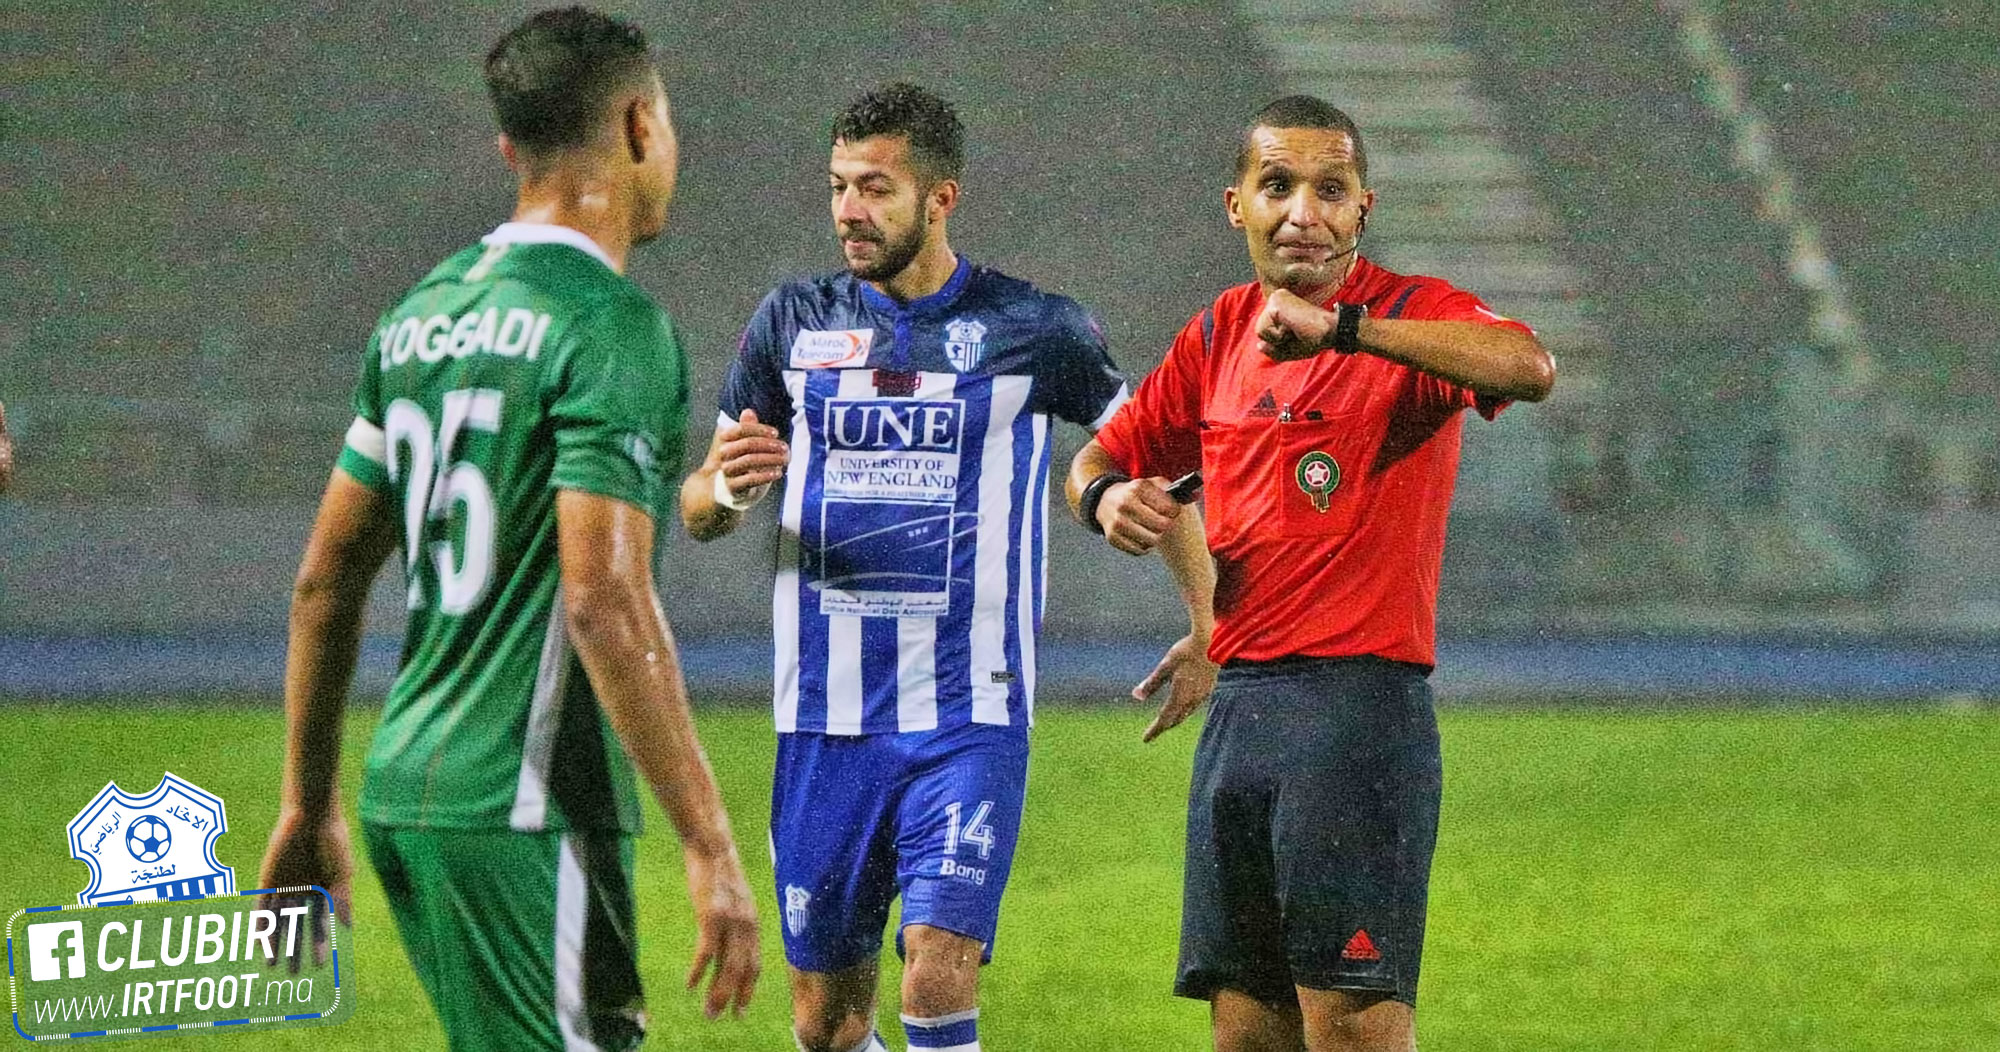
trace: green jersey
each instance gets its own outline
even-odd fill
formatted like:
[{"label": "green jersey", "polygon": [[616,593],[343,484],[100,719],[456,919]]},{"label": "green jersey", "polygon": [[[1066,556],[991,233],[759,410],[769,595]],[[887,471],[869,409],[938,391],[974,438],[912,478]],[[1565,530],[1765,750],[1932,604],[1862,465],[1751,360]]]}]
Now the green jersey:
[{"label": "green jersey", "polygon": [[626,501],[657,517],[681,460],[687,400],[687,366],[668,316],[577,231],[544,225],[509,224],[441,264],[385,315],[365,356],[341,470],[387,495],[403,529],[409,617],[401,664],[366,763],[359,814],[371,824],[425,828],[606,829],[638,831],[635,776],[569,644],[562,606],[555,505],[557,490],[574,489]]}]

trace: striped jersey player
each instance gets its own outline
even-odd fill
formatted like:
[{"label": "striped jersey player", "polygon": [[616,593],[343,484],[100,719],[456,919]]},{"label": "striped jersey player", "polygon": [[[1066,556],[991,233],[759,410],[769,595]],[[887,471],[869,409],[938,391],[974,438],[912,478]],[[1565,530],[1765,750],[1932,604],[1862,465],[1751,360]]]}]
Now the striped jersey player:
[{"label": "striped jersey player", "polygon": [[961,259],[941,290],[903,305],[848,273],[792,283],[770,293],[752,320],[722,395],[722,427],[752,409],[789,440],[774,596],[776,729],[847,735],[931,730],[967,723],[1025,727],[1032,710],[1035,640],[1043,598],[1051,416],[1096,428],[1117,407],[1123,387],[1094,326],[1077,303]]},{"label": "striped jersey player", "polygon": [[774,711],[780,737],[772,814],[775,873],[800,1047],[846,1051],[879,1047],[871,1011],[877,958],[892,899],[903,897],[897,945],[906,957],[902,1014],[911,1049],[977,1049],[977,964],[988,961],[1021,814],[1043,599],[1052,418],[1095,429],[1111,417],[1128,393],[1096,326],[1078,304],[955,255],[944,237],[962,163],[957,120],[942,99],[905,84],[867,94],[835,120],[829,191],[847,270],[778,287],[751,318],[721,394],[721,416],[708,459],[682,486],[682,519],[700,540],[729,532],[749,506],[780,480],[774,606]]}]

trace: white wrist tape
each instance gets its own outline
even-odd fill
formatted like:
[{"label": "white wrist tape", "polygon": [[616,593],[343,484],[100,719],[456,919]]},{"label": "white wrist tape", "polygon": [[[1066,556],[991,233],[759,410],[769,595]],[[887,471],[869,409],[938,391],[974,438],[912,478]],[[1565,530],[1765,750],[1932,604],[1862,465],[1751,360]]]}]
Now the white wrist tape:
[{"label": "white wrist tape", "polygon": [[739,497],[730,489],[722,472],[718,469],[714,474],[713,495],[717,503],[736,511],[746,511],[759,502],[771,488],[769,483],[752,488]]}]

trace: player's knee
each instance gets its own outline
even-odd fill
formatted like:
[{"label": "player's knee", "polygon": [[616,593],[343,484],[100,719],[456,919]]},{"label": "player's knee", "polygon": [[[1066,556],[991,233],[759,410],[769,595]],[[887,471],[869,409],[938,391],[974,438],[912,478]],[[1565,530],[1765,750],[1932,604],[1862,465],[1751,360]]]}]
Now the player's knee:
[{"label": "player's knee", "polygon": [[860,1044],[872,1030],[873,999],[866,1001],[834,986],[799,981],[795,986],[792,1002],[794,1031],[800,1047],[808,1052],[847,1052]]},{"label": "player's knee", "polygon": [[1378,994],[1348,994],[1331,997],[1306,995],[1302,992],[1301,1005],[1308,1052],[1409,1052],[1415,1047],[1413,1010],[1407,1005]]},{"label": "player's knee", "polygon": [[801,1012],[795,1004],[794,1032],[799,1048],[806,1052],[847,1052],[861,1045],[873,1031],[872,1019],[866,1015],[851,1014],[841,1011]]},{"label": "player's knee", "polygon": [[921,1017],[939,1017],[976,1007],[978,975],[983,947],[976,939],[924,925],[912,925],[904,931],[905,965],[903,987],[903,1010],[905,1014]]}]

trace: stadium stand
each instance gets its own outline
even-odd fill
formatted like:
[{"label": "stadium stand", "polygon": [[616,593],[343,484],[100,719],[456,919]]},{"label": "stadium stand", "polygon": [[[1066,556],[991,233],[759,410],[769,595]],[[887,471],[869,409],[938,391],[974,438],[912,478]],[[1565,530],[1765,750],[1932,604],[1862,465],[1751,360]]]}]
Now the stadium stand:
[{"label": "stadium stand", "polygon": [[[1945,548],[1964,558],[2000,539],[1986,502],[1993,444],[1990,410],[2000,303],[1975,275],[1992,263],[1960,239],[1991,231],[1991,186],[1958,191],[1951,176],[1991,153],[1963,120],[1964,91],[1993,93],[1992,30],[1945,11],[1890,13],[1853,4],[1809,11],[1780,3],[1624,5],[1463,0],[1454,7],[1456,35],[1483,56],[1477,77],[1504,109],[1581,262],[1608,290],[1605,320],[1618,354],[1606,376],[1605,411],[1584,428],[1594,463],[1565,501],[1582,512],[1567,591],[1616,623],[1923,631],[1993,625],[1992,590],[1916,551]],[[1811,290],[1830,257],[1852,291],[1852,311],[1879,337],[1859,368]],[[1771,184],[1748,173],[1774,165],[1791,175],[1786,208],[1817,220],[1824,254],[1801,250],[1798,226],[1784,223]],[[1737,108],[1716,104],[1715,64],[1734,69]],[[1634,604],[1633,596],[1665,594],[1693,601]],[[1689,19],[1706,20],[1711,55]]]},{"label": "stadium stand", "polygon": [[[2000,32],[1964,11],[1780,3],[1607,5],[1575,0],[1247,0],[1241,5],[998,2],[994,5],[878,8],[757,1],[683,4],[654,22],[686,152],[670,236],[635,260],[634,275],[674,310],[695,353],[696,407],[710,404],[740,323],[770,283],[833,263],[819,181],[826,115],[862,85],[905,75],[959,98],[972,132],[972,173],[956,236],[967,251],[1096,307],[1128,371],[1143,375],[1190,310],[1241,277],[1240,247],[1220,219],[1219,194],[1239,117],[1280,90],[1312,90],[1350,108],[1368,131],[1385,200],[1368,249],[1390,266],[1442,274],[1539,326],[1564,369],[1552,403],[1470,428],[1442,610],[1447,636],[1831,633],[1840,638],[2000,631],[2000,297],[1992,248],[2000,236],[1995,147],[1979,119],[2000,101]],[[23,280],[0,287],[0,392],[22,444],[16,490],[0,501],[0,638],[277,637],[297,548],[343,425],[358,346],[381,306],[445,251],[482,234],[508,202],[473,49],[502,23],[475,9],[412,11],[376,0],[305,12],[174,11],[93,1],[34,10],[0,44],[21,88],[5,103],[1,162]],[[1150,562],[1106,560],[1079,532],[1054,532],[1051,641],[1149,640],[1172,629],[1173,604],[1143,598],[1165,580]],[[755,639],[766,627],[767,532],[666,564],[666,592],[691,640]],[[1838,275],[1869,357],[1855,369],[1800,279],[1798,245],[1744,153],[1751,119]],[[1736,70],[1739,109],[1720,108],[1687,14],[1704,14],[1716,58]],[[385,583],[373,623],[393,632],[397,589]],[[815,26],[773,42],[768,24]]]},{"label": "stadium stand", "polygon": [[[0,395],[22,440],[20,480],[0,509],[0,634],[282,632],[287,588],[318,492],[344,429],[359,348],[380,309],[443,254],[484,234],[513,200],[479,82],[478,49],[508,18],[471,8],[420,11],[371,0],[316,12],[150,11],[96,1],[38,12],[3,44],[31,75],[9,111],[4,171],[21,196],[19,245],[32,279],[1,290]],[[900,76],[927,82],[959,101],[970,130],[970,176],[954,239],[969,254],[1083,300],[1102,316],[1115,351],[1136,377],[1150,369],[1189,313],[1239,277],[1240,251],[1219,207],[1237,122],[1269,93],[1253,45],[1232,13],[1209,4],[988,4],[971,20],[956,9],[762,2],[681,4],[646,24],[660,51],[684,147],[681,184],[667,238],[635,256],[632,273],[676,314],[694,356],[696,449],[739,328],[766,289],[782,278],[837,265],[823,193],[827,121],[861,87]],[[686,635],[755,635],[768,625],[768,532],[705,549],[699,569],[668,556],[665,589]],[[1093,603],[1093,588],[1132,592],[1165,580],[1151,563],[1106,561],[1084,535],[1055,531],[1056,561],[1090,561],[1100,581],[1056,575],[1052,616],[1084,631],[1113,632],[1132,617],[1170,623],[1170,606]],[[378,591],[375,625],[397,624],[396,587]],[[766,26],[812,25],[775,41]]]}]

